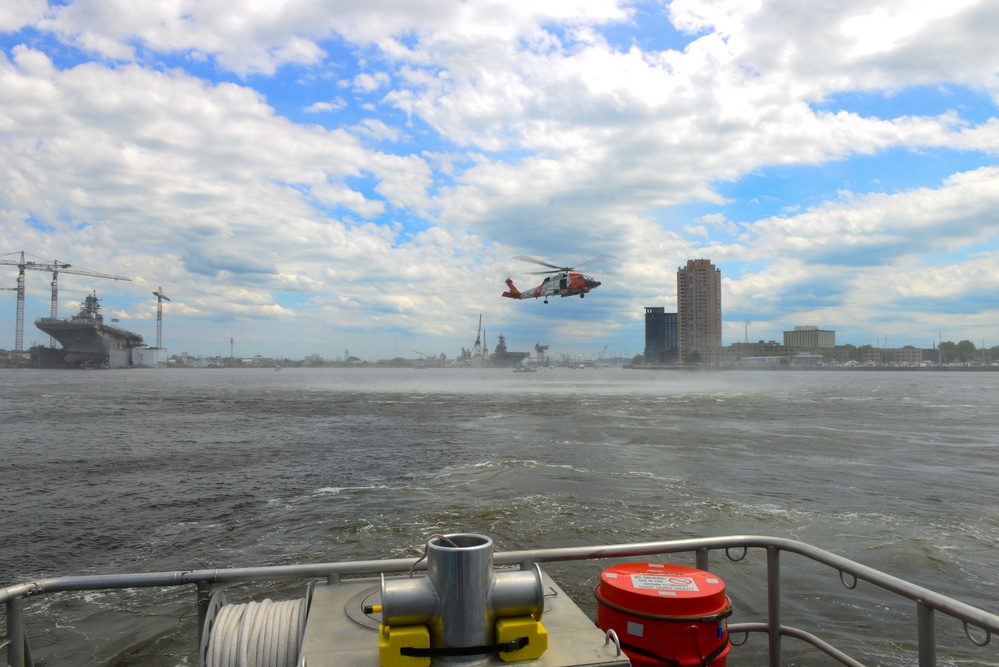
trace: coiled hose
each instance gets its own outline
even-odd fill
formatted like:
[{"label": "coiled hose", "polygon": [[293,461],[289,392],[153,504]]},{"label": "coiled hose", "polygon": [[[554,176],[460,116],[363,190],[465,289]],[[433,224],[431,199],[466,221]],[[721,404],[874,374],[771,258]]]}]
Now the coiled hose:
[{"label": "coiled hose", "polygon": [[296,667],[301,647],[307,613],[307,599],[274,602],[269,599],[243,604],[225,604],[219,611],[212,628],[208,648],[205,657],[205,667]]}]

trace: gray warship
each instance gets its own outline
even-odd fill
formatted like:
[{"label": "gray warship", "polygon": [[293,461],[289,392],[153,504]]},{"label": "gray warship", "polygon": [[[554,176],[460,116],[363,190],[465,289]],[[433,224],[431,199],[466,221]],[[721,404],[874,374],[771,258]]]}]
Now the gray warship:
[{"label": "gray warship", "polygon": [[62,345],[61,349],[35,345],[31,350],[32,364],[44,368],[127,368],[133,364],[132,349],[145,346],[141,335],[122,328],[106,324],[100,310],[100,302],[95,292],[86,297],[78,314],[68,319],[40,318],[35,320],[35,326],[52,337]]},{"label": "gray warship", "polygon": [[508,351],[506,344],[504,335],[501,333],[493,354],[489,358],[489,365],[493,367],[510,368],[519,366],[524,359],[530,354],[526,352],[516,352]]}]

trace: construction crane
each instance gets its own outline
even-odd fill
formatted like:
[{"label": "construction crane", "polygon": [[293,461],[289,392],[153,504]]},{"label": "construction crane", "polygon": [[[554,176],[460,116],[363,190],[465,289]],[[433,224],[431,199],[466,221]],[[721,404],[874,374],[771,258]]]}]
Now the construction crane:
[{"label": "construction crane", "polygon": [[537,352],[539,365],[545,365],[545,360],[546,352],[549,348],[549,345],[541,345],[539,341],[535,346],[535,351]]},{"label": "construction crane", "polygon": [[480,312],[476,339],[472,351],[472,357],[474,358],[483,356],[482,335],[482,316]]},{"label": "construction crane", "polygon": [[[25,252],[21,250],[19,260],[0,259],[0,264],[18,266],[17,288],[17,299],[15,351],[23,352],[24,307],[25,295],[25,270],[52,271],[50,318],[55,320],[58,316],[58,274],[63,273],[108,279],[129,281],[132,279],[122,276],[117,276],[79,268],[67,263],[61,263],[57,260],[44,260],[40,262],[26,260]],[[50,337],[50,347],[55,347],[55,340]]]},{"label": "construction crane", "polygon": [[436,367],[443,368],[446,362],[446,356],[443,352],[441,355],[428,355],[417,350],[413,350],[416,354],[421,355],[421,359],[418,360],[417,368],[425,368],[429,367],[438,368]]},{"label": "construction crane", "polygon": [[[0,291],[13,291],[17,292],[19,288],[15,287],[11,288],[12,287],[1,287]],[[20,302],[19,305],[19,312],[21,312],[20,306]],[[18,337],[18,342],[20,339],[20,337]]]},{"label": "construction crane", "polygon": [[162,349],[162,300],[171,301],[162,291],[162,287],[159,287],[158,290],[151,293],[158,298],[157,307],[157,349]]}]

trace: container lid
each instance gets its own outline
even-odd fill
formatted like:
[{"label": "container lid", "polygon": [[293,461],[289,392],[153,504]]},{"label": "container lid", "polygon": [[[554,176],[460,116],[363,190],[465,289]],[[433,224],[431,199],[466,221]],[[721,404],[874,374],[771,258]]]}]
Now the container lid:
[{"label": "container lid", "polygon": [[649,614],[681,616],[717,613],[728,604],[723,581],[714,574],[696,569],[672,564],[654,563],[627,563],[613,566],[602,571],[599,595],[609,602],[630,610]]}]

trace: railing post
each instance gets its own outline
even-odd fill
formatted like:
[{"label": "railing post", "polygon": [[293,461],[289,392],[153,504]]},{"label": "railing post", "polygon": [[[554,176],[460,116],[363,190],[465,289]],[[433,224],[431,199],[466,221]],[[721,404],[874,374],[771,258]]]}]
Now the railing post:
[{"label": "railing post", "polygon": [[770,667],[780,667],[782,663],[781,605],[780,551],[777,547],[767,546],[768,615],[769,663]]},{"label": "railing post", "polygon": [[23,615],[23,598],[19,597],[9,599],[6,605],[7,627],[7,635],[9,643],[7,647],[7,662],[10,667],[25,667],[25,631]]},{"label": "railing post", "polygon": [[200,581],[196,583],[197,589],[197,601],[198,623],[197,636],[198,634],[198,646],[200,646],[203,638],[202,637],[211,599],[212,587],[209,582]]},{"label": "railing post", "polygon": [[703,571],[709,571],[709,550],[706,548],[700,548],[695,551],[696,559],[696,568]]},{"label": "railing post", "polygon": [[933,609],[917,601],[917,626],[918,660],[919,667],[936,667],[935,619]]}]

